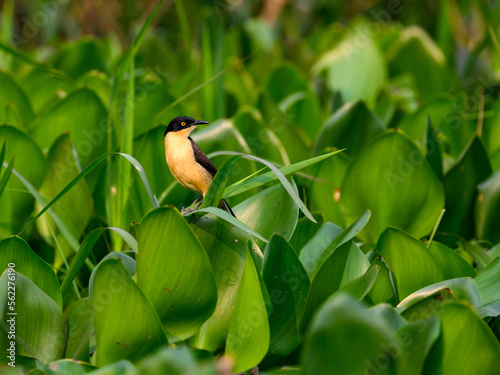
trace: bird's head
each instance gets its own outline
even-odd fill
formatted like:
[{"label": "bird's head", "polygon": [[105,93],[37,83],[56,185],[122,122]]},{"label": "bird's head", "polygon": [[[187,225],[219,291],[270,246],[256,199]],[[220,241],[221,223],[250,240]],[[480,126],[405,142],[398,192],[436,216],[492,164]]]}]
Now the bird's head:
[{"label": "bird's head", "polygon": [[209,122],[200,120],[196,120],[193,118],[186,116],[181,116],[175,118],[170,122],[165,131],[164,135],[170,132],[175,132],[182,131],[188,129],[191,131],[198,125],[209,124]]}]

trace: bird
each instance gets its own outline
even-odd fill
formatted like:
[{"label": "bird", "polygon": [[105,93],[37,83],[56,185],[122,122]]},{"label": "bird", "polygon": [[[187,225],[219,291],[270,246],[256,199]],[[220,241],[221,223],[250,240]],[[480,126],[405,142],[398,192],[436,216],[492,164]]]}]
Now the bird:
[{"label": "bird", "polygon": [[[205,196],[217,171],[215,166],[189,135],[197,126],[209,124],[207,121],[199,120],[186,116],[180,116],[173,119],[166,128],[164,135],[165,157],[169,169],[174,178],[184,187],[200,194],[200,197],[194,201],[192,205],[201,199],[193,211],[197,210],[202,203]],[[221,200],[222,205],[232,216],[236,218],[236,216],[225,199]]]}]

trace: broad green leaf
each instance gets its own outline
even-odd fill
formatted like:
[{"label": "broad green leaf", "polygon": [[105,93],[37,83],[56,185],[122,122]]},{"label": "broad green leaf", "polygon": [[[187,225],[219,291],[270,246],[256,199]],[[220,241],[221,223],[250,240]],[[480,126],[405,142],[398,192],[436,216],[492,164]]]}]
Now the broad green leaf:
[{"label": "broad green leaf", "polygon": [[391,279],[390,272],[386,264],[383,260],[381,256],[377,256],[372,262],[371,265],[380,268],[376,280],[368,295],[368,300],[374,305],[392,300],[395,295],[394,287]]},{"label": "broad green leaf", "polygon": [[322,265],[311,282],[311,286],[308,293],[303,322],[303,331],[307,327],[314,313],[322,303],[326,301],[331,295],[350,282],[360,277],[365,274],[369,267],[369,263],[363,253],[352,240],[338,246]]},{"label": "broad green leaf", "polygon": [[120,252],[112,251],[102,258],[102,260],[95,267],[92,272],[88,281],[88,293],[91,298],[94,294],[94,285],[95,275],[97,274],[98,270],[103,262],[108,259],[116,259],[120,260],[124,267],[132,278],[135,276],[137,267],[136,260],[125,254]]},{"label": "broad green leaf", "polygon": [[500,280],[498,276],[500,271],[500,258],[497,258],[492,262],[483,270],[475,277],[475,281],[479,290],[481,296],[482,304],[485,305],[492,302],[500,299]]},{"label": "broad green leaf", "polygon": [[270,339],[270,330],[268,320],[268,316],[260,284],[260,279],[251,254],[247,251],[243,273],[239,285],[233,312],[233,318],[230,325],[225,350],[226,355],[233,358],[235,362],[233,371],[236,373],[251,369],[258,364],[264,357],[268,350]]},{"label": "broad green leaf", "polygon": [[290,163],[287,153],[280,139],[263,123],[261,114],[255,109],[251,107],[244,107],[234,116],[233,121],[234,125],[245,138],[250,148],[253,155],[258,155],[263,158],[283,165],[289,165]]},{"label": "broad green leaf", "polygon": [[66,73],[73,78],[77,78],[86,72],[94,70],[103,71],[109,70],[107,52],[103,43],[101,40],[86,37],[78,40],[60,50],[54,59],[53,63],[53,67]]},{"label": "broad green leaf", "polygon": [[[0,312],[5,322],[0,327],[1,334],[0,339],[0,346],[6,350],[11,346],[10,342],[13,338],[9,337],[8,332],[10,326],[15,324],[15,346],[16,354],[35,358],[46,364],[63,356],[65,345],[65,326],[62,312],[60,307],[46,294],[29,279],[20,272],[10,273],[6,269],[0,278],[0,287],[4,292],[0,294]],[[12,287],[15,283],[15,305],[7,305],[11,300],[8,296],[8,286]],[[8,315],[14,311],[18,315]]]},{"label": "broad green leaf", "polygon": [[134,366],[130,361],[126,360],[122,360],[100,368],[91,372],[92,375],[126,375],[137,370]]},{"label": "broad green leaf", "polygon": [[299,91],[307,90],[307,81],[308,79],[300,69],[290,62],[284,62],[277,66],[270,74],[265,86],[265,88],[275,102],[279,102],[288,96]]},{"label": "broad green leaf", "polygon": [[182,341],[193,335],[200,327],[213,313],[217,299],[217,290],[209,260],[203,247],[179,212],[174,207],[162,207],[149,213],[141,223],[139,235],[139,252],[137,260],[137,284],[154,306],[170,340]]},{"label": "broad green leaf", "polygon": [[[180,375],[191,373],[204,374],[196,371],[199,370],[195,355],[194,350],[181,346],[174,348],[169,348],[165,347],[160,349],[156,352],[146,357],[137,364],[137,374],[157,374]],[[205,373],[208,375],[209,372]]]},{"label": "broad green leaf", "polygon": [[500,220],[500,171],[496,171],[490,178],[477,186],[479,193],[476,200],[474,210],[475,231],[477,238],[487,240],[496,243],[500,242],[500,234],[498,230],[498,224]]},{"label": "broad green leaf", "polygon": [[377,248],[383,257],[393,277],[394,283],[396,288],[398,300],[402,300],[412,293],[426,286],[439,282],[443,280],[443,273],[435,259],[429,251],[420,241],[406,233],[398,229],[392,228],[387,228],[381,235],[377,244]]},{"label": "broad green leaf", "polygon": [[229,159],[225,161],[221,168],[218,170],[216,175],[212,181],[200,207],[200,208],[213,207],[218,207],[221,200],[229,178],[234,164],[242,156],[234,156]]},{"label": "broad green leaf", "polygon": [[344,101],[363,100],[367,102],[370,106],[374,105],[376,97],[386,81],[387,73],[386,65],[383,57],[374,39],[370,34],[363,31],[368,25],[360,24],[347,32],[345,38],[331,50],[321,57],[313,67],[313,73],[316,75],[325,70],[327,74],[327,84],[330,90],[340,92]]},{"label": "broad green leaf", "polygon": [[[280,178],[272,171],[249,178],[246,178],[233,184],[225,189],[224,197],[230,197],[267,184],[274,181],[276,181]],[[317,163],[343,151],[344,150],[338,150],[331,152],[290,165],[279,168],[280,172],[285,176],[292,174]]]},{"label": "broad green leaf", "polygon": [[340,208],[339,202],[342,194],[341,187],[346,172],[352,160],[352,159],[343,153],[336,157],[327,159],[314,165],[310,170],[310,174],[317,178],[310,182],[310,186],[307,195],[308,205],[312,211],[320,211],[325,215],[325,220],[336,224],[340,226],[345,226],[344,216]]},{"label": "broad green leaf", "polygon": [[[10,160],[15,153],[16,157],[16,166],[15,170],[22,174],[35,188],[39,188],[45,178],[46,168],[46,163],[41,151],[34,141],[19,130],[13,127],[4,125],[0,127],[0,144],[6,143],[6,147],[5,160]],[[0,216],[0,237],[7,236],[18,232],[33,210],[34,199],[24,192],[24,185],[16,178],[10,178],[0,199],[0,205],[2,212]]]},{"label": "broad green leaf", "polygon": [[438,138],[433,128],[431,120],[429,116],[427,116],[426,123],[425,139],[426,157],[429,163],[437,175],[437,176],[441,178],[443,173],[442,159],[440,147]]},{"label": "broad green leaf", "polygon": [[346,153],[351,156],[355,155],[372,139],[385,130],[385,126],[379,118],[369,110],[364,102],[359,101],[349,102],[332,114],[323,125],[314,147],[314,154],[317,155],[322,151],[328,147],[347,148]]},{"label": "broad green leaf", "polygon": [[109,106],[109,100],[111,93],[111,85],[109,77],[105,73],[101,71],[94,70],[84,74],[78,78],[77,83],[95,92],[101,101],[105,106]]},{"label": "broad green leaf", "polygon": [[346,292],[361,301],[372,289],[377,279],[381,267],[377,265],[371,265],[365,273],[357,278],[350,281],[339,289],[339,292]]},{"label": "broad green leaf", "polygon": [[93,230],[85,237],[72,261],[72,262],[61,285],[61,292],[64,297],[69,287],[78,273],[93,249],[97,241],[104,231],[108,229],[112,230],[121,236],[137,254],[137,243],[129,233],[118,228],[108,227],[101,227]]},{"label": "broad green leaf", "polygon": [[491,116],[485,116],[484,121],[482,139],[487,150],[489,155],[494,155],[496,151],[500,150],[500,103],[496,100],[493,105],[492,112]]},{"label": "broad green leaf", "polygon": [[[374,371],[378,374],[393,374],[395,363],[387,351],[390,343],[397,343],[396,332],[380,314],[368,309],[349,295],[343,294],[338,294],[327,300],[316,314],[311,324],[302,353],[303,373],[307,375],[326,374],[362,374],[367,371]],[[379,363],[385,365],[380,368]]]},{"label": "broad green leaf", "polygon": [[[287,241],[292,236],[297,224],[298,216],[298,207],[292,198],[281,184],[278,184],[262,191],[234,207],[233,210],[237,218],[251,228],[253,228],[266,238],[270,238],[273,233],[280,233]],[[297,192],[295,182],[293,184],[296,193]],[[269,209],[262,209],[266,207]]]},{"label": "broad green leaf", "polygon": [[351,164],[346,174],[341,188],[340,205],[345,216],[347,222],[356,220],[367,208],[373,212],[373,217],[364,230],[359,234],[359,238],[368,242],[376,242],[379,236],[388,225],[398,227],[416,237],[422,237],[431,231],[444,206],[444,189],[436,174],[414,144],[400,131],[396,129],[391,129],[377,138],[364,148]]},{"label": "broad green leaf", "polygon": [[108,124],[107,119],[107,112],[101,101],[94,92],[87,89],[79,89],[74,91],[64,99],[45,111],[33,123],[33,127],[32,136],[43,150],[47,150],[56,139],[64,132],[69,132],[77,153],[81,165],[87,165],[94,159],[106,151],[106,137]]},{"label": "broad green leaf", "polygon": [[[1,173],[2,167],[6,164],[2,161],[4,160],[0,161],[0,176],[1,174],[0,183],[0,198],[5,188],[12,173],[13,168],[15,159],[15,154],[13,154],[10,160],[10,161],[6,167],[6,171],[2,174]],[[6,150],[3,146],[2,151]],[[5,142],[4,145],[5,147]]]},{"label": "broad green leaf", "polygon": [[292,122],[300,127],[300,128],[311,140],[315,139],[319,130],[321,125],[319,119],[320,117],[319,110],[318,96],[310,90],[299,91],[289,95],[279,102],[279,107],[288,118]]},{"label": "broad green leaf", "polygon": [[421,96],[424,98],[432,94],[445,91],[449,82],[449,73],[445,56],[428,34],[421,28],[417,26],[410,26],[402,31],[399,38],[388,53],[389,72],[392,77],[405,73],[412,73]]},{"label": "broad green leaf", "polygon": [[[247,241],[251,240],[248,235],[237,227],[233,228],[231,224],[213,215],[205,215],[190,225],[209,257],[217,287],[217,305],[211,317],[205,322],[196,335],[189,339],[189,345],[212,352],[224,348],[233,315],[236,297],[245,264],[245,260],[247,252]],[[256,244],[253,248],[257,251]]]},{"label": "broad green leaf", "polygon": [[70,307],[69,314],[67,319],[68,325],[68,338],[65,357],[88,362],[89,360],[89,341],[94,329],[94,314],[92,305],[92,301],[89,296],[78,301],[73,302]]},{"label": "broad green leaf", "polygon": [[29,99],[25,93],[11,76],[11,75],[3,71],[0,71],[0,87],[2,88],[0,91],[0,124],[12,124],[21,129],[25,129],[34,117],[33,111]]},{"label": "broad green leaf", "polygon": [[423,373],[430,374],[458,374],[458,373],[484,375],[498,372],[498,359],[500,355],[500,344],[486,324],[479,318],[470,306],[463,304],[456,303],[443,306],[438,313],[441,323],[441,336],[432,351],[427,361]]},{"label": "broad green leaf", "polygon": [[481,305],[481,299],[478,288],[472,278],[457,278],[440,282],[421,289],[411,294],[398,304],[398,308],[403,316],[410,322],[424,319],[433,314],[444,304],[460,300],[469,303],[476,308]]},{"label": "broad green leaf", "polygon": [[62,298],[57,277],[51,266],[44,261],[41,257],[37,255],[23,239],[17,236],[5,237],[0,242],[0,261],[2,273],[7,268],[9,264],[14,263],[15,265],[14,269],[28,278],[49,297],[53,300],[62,311]]},{"label": "broad green leaf", "polygon": [[473,277],[477,274],[473,267],[459,255],[451,249],[441,243],[433,241],[430,246],[429,250],[437,262],[443,273],[443,277],[445,280],[463,277]]},{"label": "broad green leaf", "polygon": [[[79,167],[74,157],[74,146],[68,134],[62,134],[54,143],[50,149],[48,155],[48,165],[47,174],[44,182],[39,191],[44,196],[50,198],[55,196],[75,177],[79,174]],[[52,209],[64,223],[74,238],[80,238],[90,219],[93,209],[93,202],[91,193],[87,185],[85,180],[66,193]],[[73,251],[70,243],[68,243],[63,234],[56,228],[55,238],[65,257],[69,258]],[[54,246],[51,232],[44,221],[39,221],[37,226],[40,233],[46,241]],[[54,263],[55,267],[61,266],[63,260],[60,253],[56,250]],[[44,206],[37,205],[39,209]]]},{"label": "broad green leaf", "polygon": [[[492,171],[486,152],[479,138],[473,138],[469,143],[455,164],[444,177],[443,182],[446,199],[445,207],[446,211],[439,227],[439,231],[458,234],[464,237],[470,237],[473,233],[473,225],[471,212],[474,201],[477,196],[477,185],[488,178]],[[456,188],[460,185],[460,189]]]},{"label": "broad green leaf", "polygon": [[342,232],[342,229],[333,223],[326,222],[304,246],[300,251],[299,258],[309,276],[311,275],[323,253]]},{"label": "broad green leaf", "polygon": [[397,334],[398,340],[397,344],[392,346],[394,356],[398,357],[397,366],[397,374],[406,375],[422,375],[425,361],[429,353],[440,334],[440,321],[436,316],[432,316],[426,319],[411,323],[399,329]]},{"label": "broad green leaf", "polygon": [[94,280],[94,294],[92,300],[94,315],[95,334],[97,347],[96,357],[97,365],[101,367],[126,358],[131,361],[136,361],[148,353],[168,343],[160,321],[151,303],[138,287],[132,280],[130,276],[118,259],[108,259],[101,264]]},{"label": "broad green leaf", "polygon": [[83,375],[96,368],[83,362],[74,360],[66,359],[62,359],[57,361],[50,363],[50,375],[69,375],[67,374],[76,375]]},{"label": "broad green leaf", "polygon": [[291,353],[302,341],[302,336],[300,332],[300,326],[310,283],[307,274],[294,251],[286,240],[280,234],[274,234],[266,248],[264,259],[262,276],[269,294],[270,299],[266,305],[270,307],[269,322],[271,339],[269,348],[268,357],[282,357]]},{"label": "broad green leaf", "polygon": [[32,104],[35,113],[40,113],[50,105],[60,100],[66,96],[68,92],[73,89],[73,85],[70,81],[52,73],[45,69],[36,68],[27,74],[27,75],[22,78],[21,83],[26,93],[29,93],[29,98]]},{"label": "broad green leaf", "polygon": [[325,222],[325,218],[321,212],[313,212],[313,215],[317,223],[310,221],[307,217],[303,217],[299,218],[296,228],[292,236],[289,241],[290,245],[298,256],[301,250],[305,245],[317,232],[322,226]]}]

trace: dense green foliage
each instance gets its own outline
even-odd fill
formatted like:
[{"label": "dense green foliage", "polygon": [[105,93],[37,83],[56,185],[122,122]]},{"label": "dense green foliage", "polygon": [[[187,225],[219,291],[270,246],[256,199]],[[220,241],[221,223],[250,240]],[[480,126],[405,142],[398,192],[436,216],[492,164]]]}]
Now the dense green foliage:
[{"label": "dense green foliage", "polygon": [[[60,0],[40,2],[24,9],[12,0],[1,3],[0,56],[0,281],[0,362],[8,374],[219,374],[249,372],[257,365],[262,374],[500,374],[500,65],[500,3],[468,1],[360,3],[319,1],[180,1],[152,4],[147,11],[133,1],[84,2],[87,8]],[[183,114],[212,122],[192,136],[220,169],[199,211],[192,213],[181,211],[197,197],[174,181],[164,159],[163,133],[170,119]],[[97,18],[78,24],[84,12],[99,3],[104,8]],[[227,198],[238,219],[216,207],[221,198]],[[14,338],[10,338],[9,313],[16,312]],[[81,35],[93,25],[101,25],[97,36]],[[122,17],[106,16],[119,4]],[[7,290],[15,283],[15,299]]]}]

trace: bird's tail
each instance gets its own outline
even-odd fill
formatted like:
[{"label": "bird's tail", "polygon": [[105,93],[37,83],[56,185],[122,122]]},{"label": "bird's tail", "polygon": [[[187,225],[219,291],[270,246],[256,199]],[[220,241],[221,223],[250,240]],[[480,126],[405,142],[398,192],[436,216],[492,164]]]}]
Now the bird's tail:
[{"label": "bird's tail", "polygon": [[221,201],[223,205],[227,212],[228,211],[233,217],[237,218],[236,217],[234,213],[229,205],[225,199],[222,199]]}]

